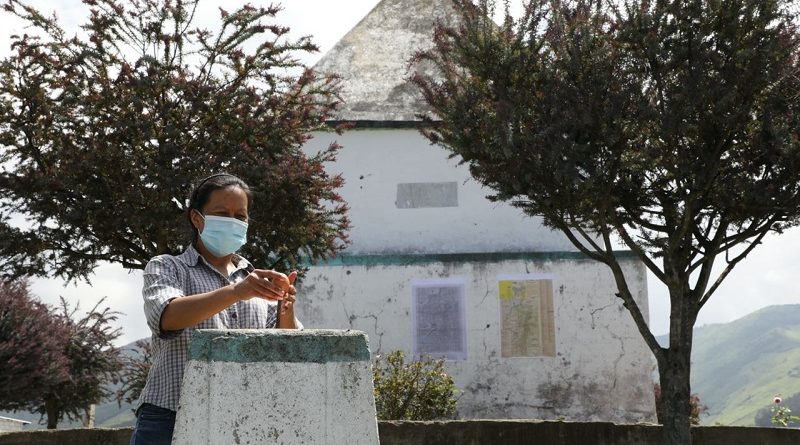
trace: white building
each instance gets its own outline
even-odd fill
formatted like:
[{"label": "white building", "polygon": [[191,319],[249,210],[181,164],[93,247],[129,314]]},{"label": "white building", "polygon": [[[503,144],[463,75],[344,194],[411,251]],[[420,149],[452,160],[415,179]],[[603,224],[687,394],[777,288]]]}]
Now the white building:
[{"label": "white building", "polygon": [[30,423],[30,422],[22,420],[0,416],[0,433],[5,432],[11,432],[22,431],[24,427]]},{"label": "white building", "polygon": [[[357,127],[340,136],[319,131],[305,148],[312,153],[335,140],[344,146],[330,173],[341,173],[347,181],[341,192],[351,209],[351,244],[341,256],[311,268],[301,287],[300,317],[307,327],[360,329],[368,333],[373,355],[400,349],[411,355],[447,356],[447,366],[461,392],[458,404],[460,418],[557,418],[627,422],[655,420],[650,353],[626,310],[615,296],[616,289],[610,270],[579,253],[562,234],[551,231],[507,204],[488,202],[487,193],[444,149],[430,145],[419,132],[418,114],[427,108],[408,78],[407,61],[414,51],[429,46],[435,19],[451,19],[450,0],[383,0],[320,61],[315,69],[344,76],[342,121],[354,121]],[[645,269],[632,255],[622,252],[624,270],[644,314],[648,314]]]}]

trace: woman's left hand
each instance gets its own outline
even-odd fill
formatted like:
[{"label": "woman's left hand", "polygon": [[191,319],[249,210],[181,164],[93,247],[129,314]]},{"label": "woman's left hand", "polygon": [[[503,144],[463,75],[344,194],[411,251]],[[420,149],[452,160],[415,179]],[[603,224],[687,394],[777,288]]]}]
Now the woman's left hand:
[{"label": "woman's left hand", "polygon": [[294,308],[294,304],[296,300],[296,294],[297,292],[294,283],[298,275],[297,271],[292,271],[288,276],[289,281],[290,285],[285,293],[284,297],[281,304],[281,314],[279,315],[284,315],[288,313],[293,313]]}]

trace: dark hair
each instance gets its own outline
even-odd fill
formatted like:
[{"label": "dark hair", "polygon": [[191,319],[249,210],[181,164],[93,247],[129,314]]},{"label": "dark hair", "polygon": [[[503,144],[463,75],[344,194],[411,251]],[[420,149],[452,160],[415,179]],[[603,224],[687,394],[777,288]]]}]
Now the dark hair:
[{"label": "dark hair", "polygon": [[246,194],[249,206],[252,201],[252,193],[249,187],[243,180],[236,176],[228,173],[218,173],[209,176],[199,181],[192,191],[189,198],[189,205],[187,209],[187,216],[192,232],[192,244],[196,243],[198,235],[197,230],[191,222],[191,214],[192,210],[197,210],[202,214],[202,209],[207,203],[212,192],[230,187],[237,187],[243,190]]}]

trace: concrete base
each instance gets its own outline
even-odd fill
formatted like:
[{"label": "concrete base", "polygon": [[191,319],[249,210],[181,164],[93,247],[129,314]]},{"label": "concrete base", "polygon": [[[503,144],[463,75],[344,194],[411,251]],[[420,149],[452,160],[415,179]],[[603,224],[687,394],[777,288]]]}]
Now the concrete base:
[{"label": "concrete base", "polygon": [[209,330],[196,333],[190,346],[189,359],[184,377],[173,445],[220,444],[359,444],[379,444],[374,402],[372,376],[366,334],[356,331],[310,330],[242,330],[230,331]]}]

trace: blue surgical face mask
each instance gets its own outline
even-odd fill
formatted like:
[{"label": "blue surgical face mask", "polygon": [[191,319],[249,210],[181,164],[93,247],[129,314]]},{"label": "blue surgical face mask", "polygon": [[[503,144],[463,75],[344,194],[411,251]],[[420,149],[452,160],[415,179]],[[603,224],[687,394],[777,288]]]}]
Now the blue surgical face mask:
[{"label": "blue surgical face mask", "polygon": [[204,217],[204,227],[199,236],[203,243],[210,253],[216,257],[223,257],[235,252],[245,244],[248,224],[235,218],[208,215]]}]

